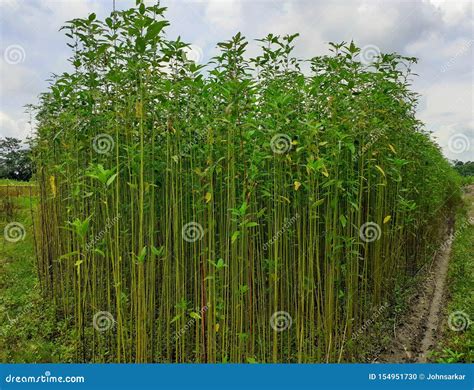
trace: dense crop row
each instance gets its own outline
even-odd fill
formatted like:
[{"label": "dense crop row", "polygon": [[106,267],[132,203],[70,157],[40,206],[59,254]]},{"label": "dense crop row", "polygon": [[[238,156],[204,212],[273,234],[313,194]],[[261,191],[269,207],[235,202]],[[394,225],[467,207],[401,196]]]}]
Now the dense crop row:
[{"label": "dense crop row", "polygon": [[349,360],[358,355],[356,334],[376,309],[392,298],[395,287],[410,278],[435,251],[440,226],[457,195],[454,173],[413,114],[417,96],[409,90],[410,67],[415,60],[387,53],[368,66],[358,60],[361,51],[353,44],[331,44],[332,54],[303,62],[292,57],[293,36],[267,36],[261,42],[261,54],[250,60],[245,57],[246,40],[239,34],[219,45],[220,53],[205,70],[187,59],[185,43],[164,39],[163,8],[139,6],[135,9],[114,13],[103,22],[93,16],[68,22],[66,29],[73,51],[73,72],[57,76],[37,108],[39,126],[35,149],[41,193],[41,218],[38,228],[38,267],[44,294],[54,301],[59,313],[74,322],[79,360],[133,362],[214,362],[227,361],[304,362]]}]

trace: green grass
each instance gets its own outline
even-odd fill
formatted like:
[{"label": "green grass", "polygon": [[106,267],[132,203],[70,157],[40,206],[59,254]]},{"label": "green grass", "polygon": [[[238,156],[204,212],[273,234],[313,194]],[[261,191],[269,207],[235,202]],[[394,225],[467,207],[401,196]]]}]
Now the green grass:
[{"label": "green grass", "polygon": [[463,177],[462,178],[462,184],[468,186],[466,185],[474,184],[474,176],[465,176]]},{"label": "green grass", "polygon": [[451,257],[448,274],[449,292],[449,300],[446,310],[446,317],[455,312],[463,312],[471,321],[470,325],[467,329],[460,331],[453,331],[448,325],[448,321],[445,321],[443,339],[432,357],[432,361],[453,363],[458,362],[463,362],[470,363],[474,362],[474,295],[471,290],[474,284],[474,254],[473,250],[474,234],[474,225],[469,223],[469,214],[471,218],[471,222],[474,215],[474,195],[465,195],[466,207],[460,211],[456,223],[456,234],[452,249]]},{"label": "green grass", "polygon": [[36,185],[36,182],[30,181],[26,182],[24,181],[20,181],[8,179],[0,179],[0,186],[4,186],[8,185],[13,186],[27,186]]},{"label": "green grass", "polygon": [[[0,214],[0,226],[1,230],[0,241],[0,362],[7,363],[64,362],[71,361],[67,344],[68,327],[66,321],[56,321],[55,317],[54,308],[49,302],[44,302],[40,296],[37,276],[35,268],[33,229],[30,208],[30,200],[27,196],[10,199],[15,205],[13,215],[7,218],[6,214]],[[26,233],[23,240],[16,242],[9,242],[5,240],[3,232],[6,224],[12,222],[17,222],[22,224],[25,228]]]}]

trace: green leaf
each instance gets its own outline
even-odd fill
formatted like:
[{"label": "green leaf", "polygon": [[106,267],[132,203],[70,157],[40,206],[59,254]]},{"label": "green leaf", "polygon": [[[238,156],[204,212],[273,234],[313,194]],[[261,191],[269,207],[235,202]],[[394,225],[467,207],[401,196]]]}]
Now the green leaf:
[{"label": "green leaf", "polygon": [[260,225],[256,222],[248,222],[246,225],[246,227],[255,227]]},{"label": "green leaf", "polygon": [[113,182],[117,176],[117,173],[114,174],[110,177],[109,178],[106,183],[107,186],[110,186]]},{"label": "green leaf", "polygon": [[146,41],[150,41],[156,38],[156,37],[162,30],[165,26],[169,25],[170,24],[166,21],[156,21],[148,27],[147,32],[145,38]]},{"label": "green leaf", "polygon": [[219,259],[218,260],[216,266],[217,269],[220,269],[227,266],[222,258],[221,258]]},{"label": "green leaf", "polygon": [[379,165],[375,165],[376,168],[381,172],[384,177],[386,176],[384,171]]},{"label": "green leaf", "polygon": [[89,216],[83,221],[77,218],[72,222],[67,222],[74,227],[74,232],[82,239],[84,239],[88,230],[89,227],[89,223],[91,216]]},{"label": "green leaf", "polygon": [[112,18],[108,17],[105,20],[106,23],[109,28],[112,28],[113,26],[113,22]]},{"label": "green leaf", "polygon": [[247,208],[248,207],[247,202],[244,201],[239,209],[240,214],[241,216],[245,215]]},{"label": "green leaf", "polygon": [[233,243],[237,240],[240,234],[240,231],[235,231],[232,236],[231,241]]},{"label": "green leaf", "polygon": [[240,294],[244,294],[248,292],[249,291],[249,287],[246,285],[241,285],[240,287],[239,285],[239,290]]},{"label": "green leaf", "polygon": [[347,219],[344,215],[340,215],[339,218],[340,221],[342,226],[345,227],[347,223]]},{"label": "green leaf", "polygon": [[137,260],[142,263],[143,262],[144,262],[147,252],[147,248],[145,245],[141,250],[140,254],[137,256]]},{"label": "green leaf", "polygon": [[105,253],[101,250],[97,248],[96,249],[95,247],[94,252],[99,254],[103,257],[105,257]]},{"label": "green leaf", "polygon": [[142,37],[137,37],[135,43],[136,50],[140,53],[144,53],[145,51],[146,46],[146,42],[144,38]]},{"label": "green leaf", "polygon": [[191,312],[189,315],[194,319],[196,320],[200,320],[203,318],[200,316],[201,315],[195,312]]},{"label": "green leaf", "polygon": [[355,145],[353,143],[350,143],[346,144],[347,146],[350,150],[352,154],[355,154]]},{"label": "green leaf", "polygon": [[313,206],[315,207],[319,206],[324,203],[325,200],[324,199],[320,199],[318,200],[315,202],[314,202]]},{"label": "green leaf", "polygon": [[67,253],[59,257],[59,260],[66,259],[75,255],[79,255],[79,251],[72,251],[74,252]]},{"label": "green leaf", "polygon": [[164,247],[162,246],[159,248],[154,247],[156,246],[151,246],[151,250],[154,255],[157,256],[161,256],[164,252]]}]

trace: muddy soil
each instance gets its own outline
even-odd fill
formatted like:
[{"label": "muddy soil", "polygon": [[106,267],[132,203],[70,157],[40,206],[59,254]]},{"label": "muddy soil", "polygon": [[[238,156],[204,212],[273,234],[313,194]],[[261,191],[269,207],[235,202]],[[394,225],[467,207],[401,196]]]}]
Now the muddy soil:
[{"label": "muddy soil", "polygon": [[[447,297],[446,288],[446,281],[453,237],[454,220],[448,220],[446,228],[445,241],[426,273],[423,281],[410,301],[410,308],[394,331],[392,345],[375,359],[375,361],[382,362],[404,363],[409,362],[426,362],[429,352],[433,350],[441,333],[438,329],[441,330],[442,322],[445,318],[443,311]],[[474,184],[464,189],[467,197],[474,195]],[[474,217],[471,211],[470,219]]]}]

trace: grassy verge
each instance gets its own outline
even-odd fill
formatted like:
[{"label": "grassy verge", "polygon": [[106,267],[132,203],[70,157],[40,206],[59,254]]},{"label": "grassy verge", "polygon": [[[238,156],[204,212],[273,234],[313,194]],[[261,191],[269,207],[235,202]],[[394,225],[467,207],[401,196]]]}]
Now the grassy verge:
[{"label": "grassy verge", "polygon": [[459,212],[456,223],[456,231],[451,256],[448,277],[449,300],[446,309],[447,319],[445,325],[442,339],[439,343],[437,350],[432,354],[432,361],[441,362],[463,362],[470,363],[474,362],[474,295],[472,291],[474,284],[474,254],[473,250],[474,234],[474,186],[470,186],[471,190],[465,196],[465,208]]},{"label": "grassy verge", "polygon": [[0,179],[0,186],[8,186],[6,185],[13,186],[27,186],[36,185],[36,182],[32,181],[19,181],[8,179]]},{"label": "grassy verge", "polygon": [[[5,208],[0,210],[0,348],[0,362],[7,363],[62,362],[72,361],[72,350],[69,346],[67,322],[56,322],[54,309],[49,302],[43,302],[39,292],[38,280],[35,268],[33,227],[30,209],[30,198],[25,196],[2,199],[3,204],[9,202],[8,213]],[[7,224],[14,222],[25,228],[23,238],[16,242],[6,240],[4,229]],[[36,200],[32,199],[33,207]]]}]

